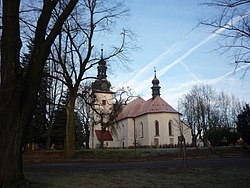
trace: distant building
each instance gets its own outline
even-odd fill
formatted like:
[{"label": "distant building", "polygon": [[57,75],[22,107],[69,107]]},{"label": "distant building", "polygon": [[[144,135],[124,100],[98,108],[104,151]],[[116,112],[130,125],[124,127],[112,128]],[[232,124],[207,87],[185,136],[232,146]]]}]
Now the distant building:
[{"label": "distant building", "polygon": [[[152,82],[153,86],[151,87],[152,91],[152,98],[145,100],[139,97],[124,106],[118,117],[118,123],[117,134],[112,136],[108,129],[104,135],[105,147],[112,147],[125,148],[137,146],[156,147],[161,147],[174,145],[178,145],[178,136],[183,135],[187,144],[191,144],[192,140],[190,127],[180,121],[180,113],[178,112],[160,97],[160,90],[159,81],[156,76],[156,70]],[[92,87],[102,109],[111,110],[112,108],[112,100],[113,94],[110,90],[111,83],[107,81],[106,70],[106,64],[103,59],[98,64],[98,75],[98,79],[93,83]],[[91,130],[90,147],[95,148],[99,147],[100,135],[100,125],[93,125]]]}]

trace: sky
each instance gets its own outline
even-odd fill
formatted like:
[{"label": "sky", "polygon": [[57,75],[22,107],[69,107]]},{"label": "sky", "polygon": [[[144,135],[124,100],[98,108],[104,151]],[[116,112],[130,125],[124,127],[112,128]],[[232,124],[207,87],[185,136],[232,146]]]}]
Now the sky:
[{"label": "sky", "polygon": [[161,88],[161,97],[172,106],[177,109],[178,107],[178,102],[185,94],[189,93],[192,87],[197,84],[206,84],[219,91],[223,91],[229,95],[233,94],[235,97],[239,98],[248,103],[250,102],[250,83],[250,72],[242,79],[243,72],[235,69],[229,54],[222,54],[215,50],[218,46],[218,40],[222,39],[214,34],[212,34],[210,29],[206,27],[196,27],[199,22],[199,18],[208,18],[216,13],[216,9],[199,4],[204,0],[180,0],[176,1],[170,0],[127,0],[125,1],[130,11],[130,15],[128,19],[122,21],[119,26],[131,29],[137,36],[136,44],[139,48],[130,52],[129,57],[131,61],[128,64],[131,70],[121,69],[117,68],[112,70],[112,74],[108,74],[108,79],[112,84],[113,87],[124,87],[129,86],[134,92],[146,100],[150,98],[152,93],[151,89],[154,72],[155,67]]}]

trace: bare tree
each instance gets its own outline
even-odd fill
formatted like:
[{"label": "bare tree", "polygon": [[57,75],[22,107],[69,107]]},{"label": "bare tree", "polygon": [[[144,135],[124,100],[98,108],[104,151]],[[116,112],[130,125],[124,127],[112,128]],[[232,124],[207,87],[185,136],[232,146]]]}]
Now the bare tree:
[{"label": "bare tree", "polygon": [[184,97],[180,103],[181,109],[182,109],[183,119],[192,129],[192,134],[193,144],[195,144],[197,138],[203,137],[204,141],[208,141],[203,136],[207,133],[209,129],[217,127],[226,127],[235,128],[235,121],[237,117],[237,113],[240,111],[242,104],[239,100],[232,96],[231,97],[227,95],[223,92],[217,92],[207,85],[195,85],[188,94],[184,95]]},{"label": "bare tree", "polygon": [[[37,1],[37,6],[41,10],[38,15],[38,19],[34,22],[36,26],[33,33],[34,43],[34,49],[28,67],[27,72],[24,74],[20,65],[20,53],[23,41],[21,37],[20,24],[20,0],[3,0],[2,11],[2,25],[1,52],[1,74],[0,97],[0,122],[1,126],[0,137],[0,187],[21,187],[25,181],[22,165],[22,153],[23,135],[32,118],[32,114],[35,104],[38,90],[45,62],[50,52],[50,47],[60,32],[63,24],[74,8],[78,1],[76,0],[63,1],[63,7],[60,7],[62,2],[58,0],[52,1]],[[61,9],[59,16],[52,20],[52,16],[55,9]]]},{"label": "bare tree", "polygon": [[90,105],[92,101],[91,92],[91,84],[85,83],[86,84],[82,84],[78,93],[82,93],[80,94],[78,94],[78,96],[76,104],[76,109],[81,116],[84,127],[84,140],[86,145],[86,149],[89,149],[90,132],[91,120],[91,110]]},{"label": "bare tree", "polygon": [[50,71],[49,75],[51,78],[51,85],[49,91],[50,98],[50,102],[47,107],[48,114],[47,115],[48,122],[47,133],[46,145],[46,149],[50,149],[51,145],[51,129],[53,128],[53,124],[55,120],[55,113],[60,107],[61,101],[62,103],[63,94],[65,91],[64,85],[58,79],[54,79],[56,76],[56,78],[61,76],[53,70],[59,69],[53,66],[57,66],[57,65],[53,63],[49,63],[50,67],[49,66]]},{"label": "bare tree", "polygon": [[[67,20],[63,26],[62,31],[57,40],[54,44],[51,56],[54,62],[60,64],[60,69],[56,71],[63,76],[59,78],[69,90],[70,94],[66,109],[67,113],[66,135],[65,142],[65,156],[69,158],[73,157],[75,153],[75,146],[74,123],[73,125],[74,117],[74,112],[75,104],[79,88],[82,81],[93,77],[86,76],[85,73],[97,64],[97,59],[93,53],[94,47],[94,38],[97,33],[104,32],[111,29],[109,24],[119,18],[125,15],[127,11],[124,7],[122,1],[113,1],[115,4],[108,4],[108,1],[88,0],[78,6]],[[109,59],[116,56],[124,57],[124,51],[126,44],[127,31],[123,30],[121,37],[121,43],[104,59]]]},{"label": "bare tree", "polygon": [[219,43],[219,47],[222,51],[222,53],[229,52],[233,54],[232,58],[234,59],[235,67],[236,69],[240,68],[244,70],[243,77],[250,67],[249,62],[250,64],[250,46],[249,48],[250,40],[250,29],[249,31],[250,25],[250,0],[215,0],[211,2],[205,3],[205,5],[215,7],[219,13],[212,18],[214,19],[207,19],[200,22],[200,24],[213,28],[213,32],[221,36],[222,40],[218,41]]}]

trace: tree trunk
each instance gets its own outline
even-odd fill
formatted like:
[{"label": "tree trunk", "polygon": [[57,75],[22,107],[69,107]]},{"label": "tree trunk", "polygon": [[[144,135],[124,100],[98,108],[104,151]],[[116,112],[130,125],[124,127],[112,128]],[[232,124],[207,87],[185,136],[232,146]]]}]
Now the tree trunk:
[{"label": "tree trunk", "polygon": [[86,123],[84,127],[85,127],[86,135],[85,141],[86,143],[86,149],[90,149],[89,143],[90,141],[90,136],[89,125],[90,127],[89,123]]},{"label": "tree trunk", "polygon": [[21,44],[19,28],[19,10],[20,0],[7,0],[3,2],[3,25],[4,25],[2,33],[1,50],[1,68],[0,109],[0,122],[1,126],[0,137],[0,187],[15,187],[19,185],[24,182],[24,178],[22,166],[22,145],[21,141],[23,137],[22,124],[21,101],[22,93],[23,89],[22,85],[23,81],[23,77],[19,63]]},{"label": "tree trunk", "polygon": [[100,118],[101,118],[101,122],[100,120],[101,124],[101,128],[100,141],[100,149],[104,149],[104,136],[106,129],[106,125],[104,123],[104,118],[102,114]]},{"label": "tree trunk", "polygon": [[[67,17],[71,12],[78,0],[71,0],[68,7],[64,11],[64,15],[60,17],[49,37],[49,41],[44,41],[46,34],[46,29],[48,22],[46,22],[47,14],[42,14],[37,25],[39,35],[36,36],[33,56],[24,79],[24,75],[20,66],[20,53],[21,45],[19,21],[19,12],[20,0],[3,0],[3,14],[2,21],[3,23],[1,45],[1,73],[0,96],[0,123],[1,127],[0,136],[0,188],[11,187],[24,187],[25,180],[22,165],[22,150],[23,138],[25,129],[30,122],[31,121],[33,109],[36,101],[36,97],[44,65],[48,55],[53,41],[60,31],[62,25]],[[46,19],[40,19],[42,17]]]},{"label": "tree trunk", "polygon": [[[19,105],[17,100],[10,100],[9,106],[3,110],[5,106],[1,106],[0,115],[1,113],[1,125],[5,126],[1,126],[0,143],[1,143],[0,152],[0,187],[13,187],[17,186],[23,182],[24,178],[22,164],[22,143],[19,141],[22,140],[23,135],[23,131],[21,129],[22,126],[20,121],[21,117],[20,112],[16,110]],[[7,118],[9,114],[11,114],[11,118]],[[2,92],[0,98],[3,98]]]},{"label": "tree trunk", "polygon": [[75,135],[74,118],[74,111],[76,96],[71,94],[68,102],[66,112],[67,110],[67,117],[66,130],[65,147],[65,157],[68,158],[73,158],[75,154]]},{"label": "tree trunk", "polygon": [[105,127],[104,129],[102,125],[101,131],[100,140],[100,149],[103,149],[104,147],[104,139]]},{"label": "tree trunk", "polygon": [[50,149],[51,145],[51,139],[49,133],[46,137],[46,142],[45,149],[48,150]]}]

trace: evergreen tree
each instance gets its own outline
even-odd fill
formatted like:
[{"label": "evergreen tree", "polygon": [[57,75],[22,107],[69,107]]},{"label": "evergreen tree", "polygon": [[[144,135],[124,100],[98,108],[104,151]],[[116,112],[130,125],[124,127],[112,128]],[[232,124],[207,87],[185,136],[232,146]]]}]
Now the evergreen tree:
[{"label": "evergreen tree", "polygon": [[80,149],[83,148],[83,143],[84,139],[83,134],[84,136],[83,122],[82,124],[81,118],[79,113],[75,112],[74,118],[75,134],[75,139],[76,149]]},{"label": "evergreen tree", "polygon": [[226,146],[231,144],[235,145],[237,141],[240,137],[239,133],[233,131],[229,128],[221,127],[216,127],[218,128],[213,128],[208,131],[207,135],[206,135],[210,142],[212,146]]},{"label": "evergreen tree", "polygon": [[237,125],[237,129],[241,134],[243,140],[249,145],[250,145],[250,109],[249,104],[246,104],[243,108],[243,109],[239,115],[237,116],[237,120],[238,119],[236,123]]},{"label": "evergreen tree", "polygon": [[54,118],[50,132],[51,143],[55,145],[55,149],[64,149],[64,141],[66,133],[66,121],[67,123],[66,107],[67,101],[69,94],[67,91],[62,97],[62,99],[58,105],[58,107],[55,111],[54,114]]},{"label": "evergreen tree", "polygon": [[[51,82],[49,78],[49,69],[48,64],[47,62],[44,68],[39,89],[37,96],[37,99],[35,107],[32,118],[31,125],[30,123],[26,132],[25,140],[24,140],[26,144],[30,143],[34,143],[39,145],[39,146],[44,148],[46,143],[47,131],[48,122],[47,121],[47,106],[50,100],[49,93],[50,82]],[[28,52],[24,54],[24,56],[21,64],[23,68],[23,70],[26,74],[27,68],[27,66],[30,61],[31,56],[33,49],[33,41],[30,41],[27,47],[28,47]]]},{"label": "evergreen tree", "polygon": [[55,145],[55,149],[62,149],[64,148],[65,130],[66,120],[67,122],[66,115],[66,111],[65,106],[61,106],[60,104],[60,106],[55,112],[54,119],[50,133],[51,143]]},{"label": "evergreen tree", "polygon": [[[66,127],[67,117],[66,110],[66,106],[69,96],[70,93],[68,91],[63,98],[61,104],[58,105],[58,109],[55,112],[54,120],[52,126],[50,133],[50,134],[52,145],[54,144],[56,150],[57,149],[64,149],[64,145],[66,133]],[[76,112],[75,111],[74,119],[74,123],[76,139],[75,140],[75,145],[77,149],[81,149],[83,145],[83,125],[81,121],[80,115]]]}]

